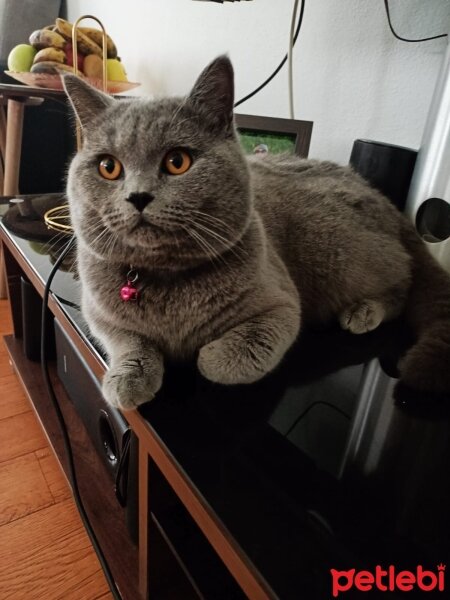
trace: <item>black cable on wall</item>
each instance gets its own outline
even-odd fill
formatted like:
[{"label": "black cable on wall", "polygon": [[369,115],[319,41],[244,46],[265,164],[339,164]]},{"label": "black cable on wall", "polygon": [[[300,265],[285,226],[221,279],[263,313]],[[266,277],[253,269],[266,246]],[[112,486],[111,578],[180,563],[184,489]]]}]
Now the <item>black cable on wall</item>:
[{"label": "black cable on wall", "polygon": [[[286,54],[278,66],[270,76],[261,84],[257,88],[247,95],[236,102],[234,105],[235,108],[255,95],[271,82],[272,80],[278,73],[282,68],[286,62],[288,58],[287,52]],[[302,0],[301,5],[298,21],[295,33],[293,40],[293,46],[294,46],[300,32],[302,25],[304,13],[305,5],[305,0]]]},{"label": "black cable on wall", "polygon": [[385,9],[388,21],[389,27],[392,33],[398,40],[411,43],[415,43],[428,41],[437,39],[445,37],[448,37],[448,34],[440,34],[435,36],[417,39],[411,39],[405,38],[397,34],[393,27],[391,20],[389,4],[389,0],[384,0]]}]

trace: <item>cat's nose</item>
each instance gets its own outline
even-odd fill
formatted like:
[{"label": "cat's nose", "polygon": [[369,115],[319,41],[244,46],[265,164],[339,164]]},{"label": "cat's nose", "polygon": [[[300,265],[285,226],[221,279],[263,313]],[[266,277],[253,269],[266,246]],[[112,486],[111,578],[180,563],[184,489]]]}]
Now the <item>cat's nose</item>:
[{"label": "cat's nose", "polygon": [[137,192],[129,195],[129,196],[126,200],[134,205],[136,209],[141,213],[149,203],[154,200],[154,196],[152,194],[144,192]]}]

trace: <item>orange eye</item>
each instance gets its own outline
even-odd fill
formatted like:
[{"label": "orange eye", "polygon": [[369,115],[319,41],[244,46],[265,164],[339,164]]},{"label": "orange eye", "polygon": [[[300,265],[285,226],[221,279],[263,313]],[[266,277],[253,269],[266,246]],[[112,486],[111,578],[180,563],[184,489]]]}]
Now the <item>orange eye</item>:
[{"label": "orange eye", "polygon": [[163,166],[166,172],[172,175],[179,175],[183,174],[188,171],[192,164],[192,158],[188,151],[184,149],[174,149],[167,153],[163,161]]},{"label": "orange eye", "polygon": [[110,155],[106,155],[101,158],[98,167],[99,172],[102,177],[109,180],[115,180],[119,178],[122,172],[123,167],[120,161],[114,157]]}]

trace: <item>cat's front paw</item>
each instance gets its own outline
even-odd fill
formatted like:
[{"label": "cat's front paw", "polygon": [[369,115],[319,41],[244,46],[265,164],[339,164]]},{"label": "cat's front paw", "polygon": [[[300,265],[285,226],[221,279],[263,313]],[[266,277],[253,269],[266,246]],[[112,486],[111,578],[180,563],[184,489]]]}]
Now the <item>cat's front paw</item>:
[{"label": "cat's front paw", "polygon": [[250,342],[232,333],[227,333],[226,335],[202,347],[199,353],[198,362],[198,367],[202,375],[211,381],[227,385],[252,383],[260,379],[275,368],[280,361],[284,352],[258,340]]},{"label": "cat's front paw", "polygon": [[104,376],[102,389],[104,397],[109,404],[117,408],[128,410],[135,408],[140,405],[153,399],[154,395],[161,387],[163,375],[163,369],[161,364],[150,359],[141,358],[134,356],[123,357],[121,361],[111,367]]},{"label": "cat's front paw", "polygon": [[351,306],[340,313],[339,317],[339,321],[342,328],[356,334],[362,334],[373,330],[379,326],[385,315],[385,310],[381,302],[373,300],[365,300]]}]

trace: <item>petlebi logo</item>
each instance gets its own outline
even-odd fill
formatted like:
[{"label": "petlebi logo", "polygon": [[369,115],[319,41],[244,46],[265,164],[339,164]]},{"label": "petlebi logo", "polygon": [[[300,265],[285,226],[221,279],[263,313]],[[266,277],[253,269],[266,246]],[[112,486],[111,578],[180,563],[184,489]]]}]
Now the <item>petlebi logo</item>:
[{"label": "petlebi logo", "polygon": [[420,564],[414,571],[402,570],[398,572],[393,564],[386,568],[379,565],[376,566],[373,572],[366,570],[357,571],[353,568],[346,571],[342,570],[330,569],[332,580],[332,594],[335,598],[344,593],[350,590],[358,590],[362,592],[366,592],[375,589],[384,592],[400,591],[407,592],[414,590],[420,590],[424,592],[436,591],[443,592],[445,589],[445,571],[446,565],[440,564],[436,566],[436,571],[426,570]]}]

